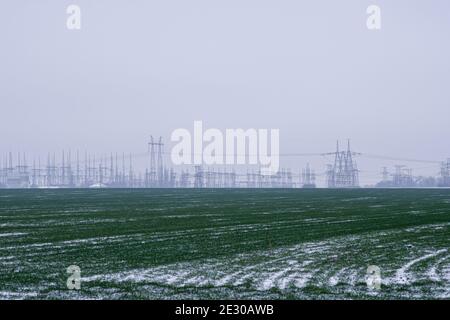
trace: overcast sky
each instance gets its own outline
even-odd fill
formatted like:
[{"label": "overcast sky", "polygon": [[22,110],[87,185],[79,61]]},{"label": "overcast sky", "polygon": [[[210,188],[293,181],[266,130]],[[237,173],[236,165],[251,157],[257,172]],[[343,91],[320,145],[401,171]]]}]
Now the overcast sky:
[{"label": "overcast sky", "polygon": [[[400,0],[393,1],[337,0],[176,0],[152,1],[98,0],[94,1],[6,0],[0,3],[0,153],[26,151],[31,156],[70,148],[102,153],[121,151],[136,153],[145,152],[149,135],[163,136],[167,142],[173,129],[186,128],[192,130],[193,120],[202,120],[205,127],[224,128],[280,128],[280,152],[320,153],[334,151],[336,139],[351,139],[355,151],[404,158],[442,160],[450,156],[450,1]],[[358,159],[363,184],[375,182],[383,165],[406,164],[425,174],[437,174],[438,166],[416,163],[375,160],[362,157]],[[322,157],[282,158],[282,165],[300,169],[308,160],[318,172],[324,171],[326,160]],[[371,3],[381,6],[382,30],[372,32],[366,28],[366,9]],[[68,30],[66,8],[71,3],[81,7],[81,30]]]}]

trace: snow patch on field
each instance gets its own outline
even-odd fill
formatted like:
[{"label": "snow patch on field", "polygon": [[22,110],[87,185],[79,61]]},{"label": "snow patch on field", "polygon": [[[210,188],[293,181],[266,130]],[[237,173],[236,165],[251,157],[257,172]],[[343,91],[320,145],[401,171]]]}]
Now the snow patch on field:
[{"label": "snow patch on field", "polygon": [[0,233],[0,237],[13,237],[26,235],[29,233],[15,232],[13,233]]},{"label": "snow patch on field", "polygon": [[13,300],[20,299],[25,299],[35,297],[39,296],[37,292],[16,292],[4,291],[0,291],[0,299],[9,299]]},{"label": "snow patch on field", "polygon": [[[83,281],[87,283],[108,282],[121,283],[130,282],[142,285],[150,285],[184,288],[218,288],[243,287],[248,290],[267,291],[274,289],[281,290],[303,290],[307,287],[319,287],[348,292],[348,294],[355,294],[356,290],[362,290],[368,294],[365,282],[367,265],[351,265],[345,264],[345,251],[349,244],[365,245],[369,243],[377,247],[383,237],[391,236],[395,231],[389,232],[383,231],[366,235],[348,236],[333,238],[324,241],[314,242],[268,250],[262,250],[251,253],[241,254],[219,258],[203,260],[197,260],[107,274],[100,274],[84,277]],[[396,266],[379,265],[382,271],[382,283],[386,291],[394,285],[400,285],[411,284],[418,280],[428,279],[433,281],[441,287],[449,284],[448,268],[443,265],[450,256],[446,255],[448,249],[441,249],[434,252],[427,251],[416,252],[416,257]],[[447,295],[441,291],[436,296]],[[439,261],[432,263],[434,259],[439,257]],[[419,271],[414,269],[420,265]]]},{"label": "snow patch on field", "polygon": [[395,281],[397,283],[403,284],[408,283],[413,281],[414,279],[413,275],[409,274],[408,271],[413,265],[424,260],[429,259],[435,257],[440,254],[443,253],[447,252],[447,249],[443,249],[435,252],[436,253],[431,253],[417,258],[410,261],[403,266],[396,272]]},{"label": "snow patch on field", "polygon": [[117,273],[91,276],[82,278],[84,282],[115,282],[119,283],[126,282],[144,282],[162,285],[170,285],[182,287],[190,286],[199,287],[211,286],[216,287],[245,285],[257,290],[269,290],[273,288],[283,289],[289,286],[303,287],[308,284],[314,273],[308,267],[312,262],[305,257],[329,250],[327,246],[317,243],[312,244],[289,247],[267,251],[262,251],[252,254],[240,254],[230,258],[218,259],[212,259],[202,262],[198,261],[174,264],[144,269],[138,269]]}]

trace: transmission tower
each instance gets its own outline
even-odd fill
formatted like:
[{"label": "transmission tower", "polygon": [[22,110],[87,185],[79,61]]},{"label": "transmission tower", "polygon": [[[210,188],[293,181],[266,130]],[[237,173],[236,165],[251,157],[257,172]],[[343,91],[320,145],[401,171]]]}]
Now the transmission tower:
[{"label": "transmission tower", "polygon": [[315,174],[313,170],[310,167],[309,163],[307,163],[306,168],[302,170],[302,181],[301,181],[303,188],[316,188],[315,179]]},{"label": "transmission tower", "polygon": [[164,145],[161,136],[156,143],[152,135],[148,144],[150,156],[150,168],[148,171],[149,178],[148,176],[147,180],[150,187],[163,187],[165,178],[164,171],[163,157],[164,149]]},{"label": "transmission tower", "polygon": [[347,146],[347,150],[340,151],[339,146],[338,140],[336,146],[336,151],[331,153],[326,153],[322,155],[334,155],[335,159],[334,161],[334,165],[329,165],[327,172],[327,182],[329,188],[355,188],[359,187],[359,173],[356,162],[353,159],[354,156],[360,155],[360,153],[352,152],[350,146],[350,140],[348,140]]}]

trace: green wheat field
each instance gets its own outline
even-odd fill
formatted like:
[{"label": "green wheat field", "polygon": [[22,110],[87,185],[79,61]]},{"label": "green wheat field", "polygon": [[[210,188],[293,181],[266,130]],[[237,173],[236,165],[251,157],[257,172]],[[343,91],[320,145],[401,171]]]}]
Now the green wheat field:
[{"label": "green wheat field", "polygon": [[[0,190],[0,299],[450,299],[450,190],[441,189],[403,190],[362,189],[351,190],[253,189],[103,189],[89,190],[77,189]],[[81,270],[81,290],[69,290],[66,285],[69,265],[78,265]],[[367,287],[367,267],[371,265],[379,266],[381,273],[381,286],[379,290]]]}]

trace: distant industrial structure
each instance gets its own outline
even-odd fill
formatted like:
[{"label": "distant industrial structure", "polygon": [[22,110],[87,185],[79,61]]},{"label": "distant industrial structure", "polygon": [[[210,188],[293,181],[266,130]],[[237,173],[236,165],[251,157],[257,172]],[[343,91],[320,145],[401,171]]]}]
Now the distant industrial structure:
[{"label": "distant industrial structure", "polygon": [[331,153],[327,153],[323,155],[333,155],[335,158],[333,165],[328,165],[327,174],[327,184],[329,188],[359,188],[359,174],[356,163],[353,159],[354,156],[359,155],[359,153],[352,152],[350,148],[350,141],[347,142],[347,151],[340,151],[339,146],[339,142],[337,142],[336,147],[336,151]]},{"label": "distant industrial structure", "polygon": [[[263,175],[259,169],[255,168],[238,173],[235,166],[228,167],[214,168],[202,166],[184,167],[176,172],[173,167],[166,165],[165,160],[164,143],[162,137],[155,139],[152,135],[148,144],[148,162],[143,173],[135,170],[133,166],[133,155],[124,153],[104,155],[100,157],[86,153],[82,154],[63,151],[58,157],[54,154],[48,154],[44,162],[38,159],[29,163],[25,153],[14,155],[10,152],[0,160],[0,188],[316,188],[316,174],[309,164],[297,174],[293,174],[290,169],[283,168],[273,175]],[[441,164],[439,177],[428,177],[414,176],[412,169],[402,165],[397,165],[391,173],[386,166],[382,170],[382,180],[374,187],[387,188],[441,187],[450,187],[450,158]],[[362,154],[353,152],[348,141],[346,150],[341,150],[338,141],[335,152],[319,154],[323,156],[334,156],[334,163],[328,165],[324,174],[328,188],[359,188],[359,171],[354,157]]]},{"label": "distant industrial structure", "polygon": [[439,187],[450,187],[450,158],[449,158],[444,162],[442,162],[441,167],[440,178],[438,184]]},{"label": "distant industrial structure", "polygon": [[446,187],[450,187],[449,171],[443,163],[440,174],[438,178],[433,177],[415,176],[412,169],[404,165],[396,165],[392,173],[388,169],[387,167],[383,167],[382,174],[382,180],[375,186],[381,188],[423,188]]},{"label": "distant industrial structure", "polygon": [[44,165],[39,158],[29,166],[25,154],[18,154],[15,158],[11,152],[5,157],[0,169],[0,188],[136,188],[292,188],[300,186],[293,181],[293,176],[289,169],[282,169],[277,174],[269,176],[261,174],[260,170],[237,174],[234,168],[229,169],[221,168],[208,168],[200,166],[194,166],[194,171],[184,170],[177,172],[171,167],[166,166],[164,160],[164,144],[161,136],[156,140],[152,135],[148,144],[148,153],[149,159],[148,166],[144,173],[136,172],[133,167],[133,155],[113,155],[98,157],[85,153],[83,161],[77,151],[74,160],[71,154],[63,152],[58,160],[56,154],[48,155],[47,160]]},{"label": "distant industrial structure", "polygon": [[316,188],[316,182],[315,184],[316,176],[314,170],[311,169],[309,163],[306,166],[306,168],[302,170],[302,173],[301,178],[302,176],[301,183],[303,188]]}]

